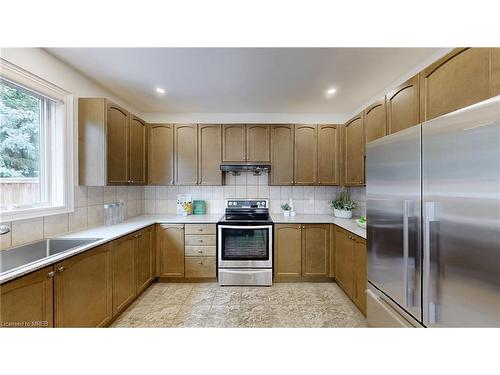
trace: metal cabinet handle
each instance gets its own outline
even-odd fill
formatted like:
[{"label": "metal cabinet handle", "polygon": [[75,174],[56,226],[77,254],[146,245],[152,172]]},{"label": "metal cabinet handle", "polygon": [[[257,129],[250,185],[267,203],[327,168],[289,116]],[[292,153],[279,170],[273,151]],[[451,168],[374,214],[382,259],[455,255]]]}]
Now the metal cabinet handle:
[{"label": "metal cabinet handle", "polygon": [[62,266],[58,268],[57,271],[59,273],[61,273],[66,269]]},{"label": "metal cabinet handle", "polygon": [[433,295],[431,295],[432,290],[431,286],[432,282],[431,267],[431,237],[432,223],[438,222],[436,208],[436,202],[426,202],[424,208],[423,249],[423,286],[424,290],[423,297],[423,319],[425,324],[431,325],[437,323],[437,307]]},{"label": "metal cabinet handle", "polygon": [[49,279],[50,278],[54,277],[55,273],[54,271],[50,271],[48,274]]},{"label": "metal cabinet handle", "polygon": [[201,243],[203,243],[203,240],[201,239],[198,241]]},{"label": "metal cabinet handle", "polygon": [[198,231],[201,232],[203,231],[203,228],[198,228]]},{"label": "metal cabinet handle", "polygon": [[198,250],[198,253],[201,254],[204,252],[202,250]]},{"label": "metal cabinet handle", "polygon": [[142,235],[142,232],[138,234],[139,237],[143,236]]},{"label": "metal cabinet handle", "polygon": [[201,261],[198,262],[199,265],[203,265],[203,262]]}]

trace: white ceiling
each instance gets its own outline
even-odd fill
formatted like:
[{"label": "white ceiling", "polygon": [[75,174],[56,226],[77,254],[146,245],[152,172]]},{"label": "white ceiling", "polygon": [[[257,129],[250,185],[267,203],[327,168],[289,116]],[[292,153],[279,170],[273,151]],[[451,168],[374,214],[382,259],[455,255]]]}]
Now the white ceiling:
[{"label": "white ceiling", "polygon": [[[427,48],[49,48],[48,52],[75,68],[121,98],[144,112],[203,113],[314,113],[350,114],[394,84],[407,78],[419,68],[446,53],[449,49]],[[331,98],[326,97],[325,92],[329,87],[335,87],[337,91]],[[163,96],[156,93],[155,87],[163,87],[167,92]]]}]

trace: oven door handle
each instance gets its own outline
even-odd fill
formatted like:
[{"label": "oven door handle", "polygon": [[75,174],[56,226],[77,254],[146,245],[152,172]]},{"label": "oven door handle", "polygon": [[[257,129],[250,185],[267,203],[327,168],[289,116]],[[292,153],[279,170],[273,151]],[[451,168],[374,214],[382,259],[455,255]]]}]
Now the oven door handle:
[{"label": "oven door handle", "polygon": [[255,226],[239,225],[219,225],[218,227],[222,229],[271,229],[272,227],[272,225],[259,225]]}]

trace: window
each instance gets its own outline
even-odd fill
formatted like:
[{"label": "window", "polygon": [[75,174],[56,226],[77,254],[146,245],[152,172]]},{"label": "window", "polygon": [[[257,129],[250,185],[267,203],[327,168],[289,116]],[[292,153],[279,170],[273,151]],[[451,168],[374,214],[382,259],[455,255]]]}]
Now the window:
[{"label": "window", "polygon": [[68,212],[73,209],[72,140],[72,120],[71,116],[72,98],[68,93],[0,59],[1,66],[0,89],[0,207],[1,221],[5,221]]}]

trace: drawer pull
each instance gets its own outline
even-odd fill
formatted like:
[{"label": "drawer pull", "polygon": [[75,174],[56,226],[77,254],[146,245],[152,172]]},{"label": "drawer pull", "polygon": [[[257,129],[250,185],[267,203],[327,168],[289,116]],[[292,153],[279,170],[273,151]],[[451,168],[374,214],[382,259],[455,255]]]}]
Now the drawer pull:
[{"label": "drawer pull", "polygon": [[203,228],[198,228],[198,231],[201,232],[203,231]]},{"label": "drawer pull", "polygon": [[62,266],[58,268],[57,271],[57,272],[61,273],[66,269]]},{"label": "drawer pull", "polygon": [[198,241],[201,243],[203,243],[203,240],[201,239]]},{"label": "drawer pull", "polygon": [[203,262],[201,261],[198,262],[199,265],[203,265]]},{"label": "drawer pull", "polygon": [[203,253],[203,250],[198,250],[198,253],[201,254]]},{"label": "drawer pull", "polygon": [[49,279],[50,278],[54,277],[55,273],[54,271],[50,271],[48,274]]}]

